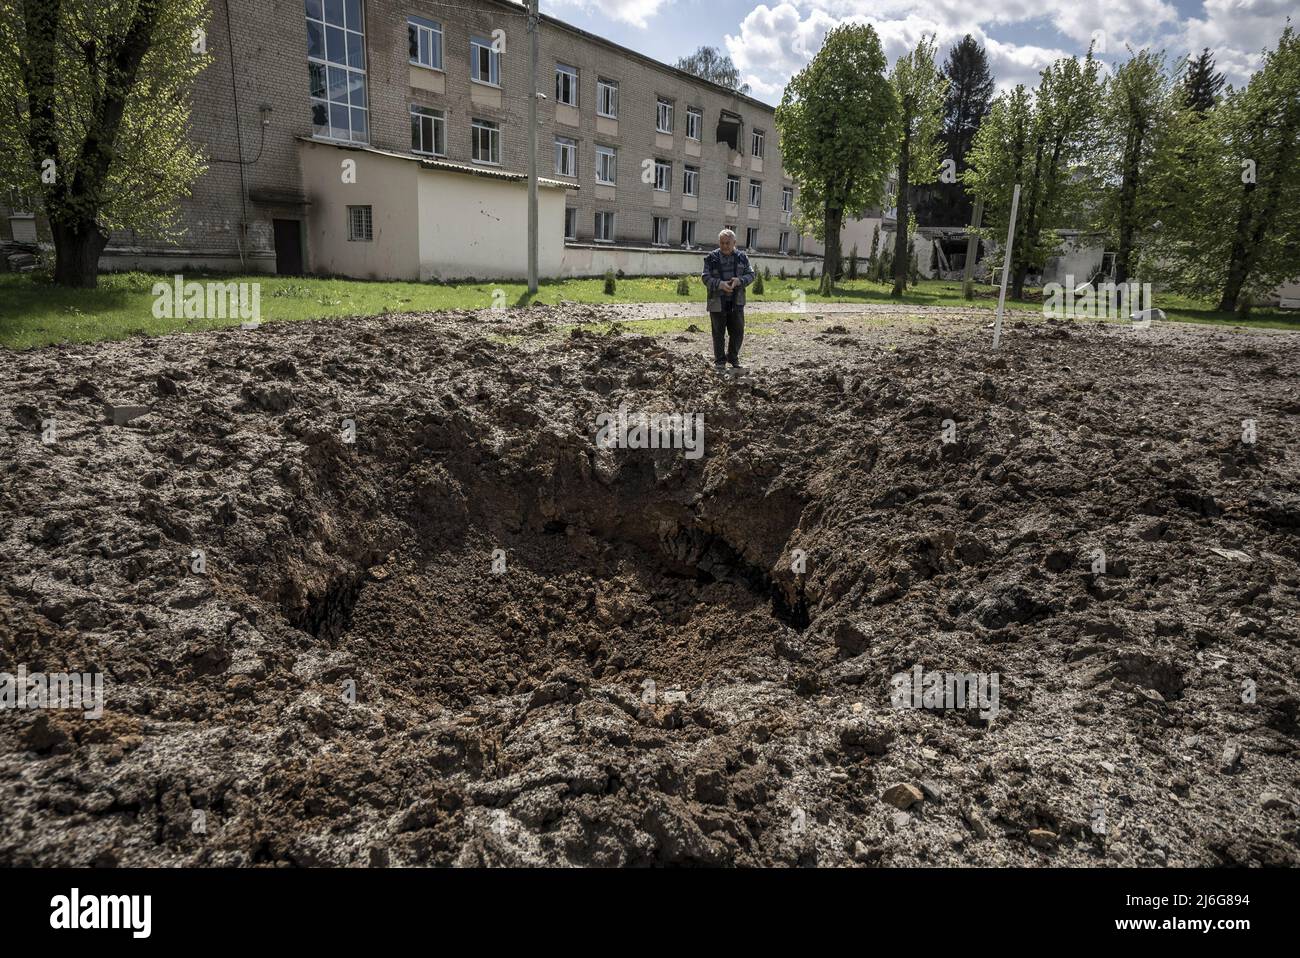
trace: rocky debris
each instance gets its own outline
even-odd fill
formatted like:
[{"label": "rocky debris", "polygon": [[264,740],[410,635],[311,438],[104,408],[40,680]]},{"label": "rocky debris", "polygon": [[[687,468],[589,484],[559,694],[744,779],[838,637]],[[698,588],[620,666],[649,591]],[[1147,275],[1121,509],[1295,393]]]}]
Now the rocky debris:
[{"label": "rocky debris", "polygon": [[924,792],[916,786],[909,783],[901,783],[888,787],[881,796],[882,800],[900,810],[905,810],[924,801]]},{"label": "rocky debris", "polygon": [[[1014,324],[996,361],[968,311],[863,309],[826,311],[847,333],[821,338],[826,323],[771,323],[745,347],[756,374],[739,381],[702,375],[701,340],[606,330],[614,318],[700,317],[698,305],[655,314],[579,306],[347,319],[0,354],[0,563],[0,673],[17,667],[103,671],[105,712],[0,710],[0,809],[23,829],[0,832],[0,863],[16,865],[936,865],[1300,865],[1291,793],[1300,777],[1300,714],[1290,640],[1300,608],[1295,459],[1268,450],[1300,447],[1300,419],[1281,412],[1300,376],[1300,336],[1163,325],[1132,339],[1096,325]],[[690,461],[673,449],[595,449],[596,416],[628,409],[705,415],[705,456]],[[890,677],[917,667],[952,677],[1000,675],[997,721],[946,701],[895,709]],[[1266,445],[1238,450],[1236,408],[1270,416]],[[104,428],[104,400],[152,409],[121,428]],[[957,421],[959,441],[936,455],[943,420]],[[1149,396],[1137,427],[1128,396]],[[41,441],[46,418],[59,422],[57,442]]]},{"label": "rocky debris", "polygon": [[1044,849],[1055,848],[1059,837],[1057,833],[1046,829],[1030,829],[1027,834],[1030,844],[1037,848]]}]

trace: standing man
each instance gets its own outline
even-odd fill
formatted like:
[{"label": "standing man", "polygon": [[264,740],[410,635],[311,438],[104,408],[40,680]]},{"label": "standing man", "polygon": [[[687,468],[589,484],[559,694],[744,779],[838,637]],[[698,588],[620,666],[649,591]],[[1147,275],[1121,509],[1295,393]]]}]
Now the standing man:
[{"label": "standing man", "polygon": [[739,355],[744,333],[745,288],[754,281],[755,276],[746,254],[736,248],[736,235],[729,229],[724,229],[719,235],[719,247],[705,257],[702,279],[708,291],[708,310],[711,316],[715,369],[719,372],[725,371],[727,364],[736,369],[740,368]]}]

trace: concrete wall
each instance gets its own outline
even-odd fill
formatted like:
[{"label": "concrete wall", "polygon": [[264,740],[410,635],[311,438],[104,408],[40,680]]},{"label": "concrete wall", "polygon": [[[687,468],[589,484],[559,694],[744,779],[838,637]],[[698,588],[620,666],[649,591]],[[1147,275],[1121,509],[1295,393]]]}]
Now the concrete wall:
[{"label": "concrete wall", "polygon": [[[420,171],[418,213],[420,224],[419,273],[420,280],[491,279],[527,279],[527,183],[494,180],[465,174]],[[565,192],[552,187],[538,190],[539,232],[539,276],[558,276],[564,252],[563,236]]]},{"label": "concrete wall", "polygon": [[[562,264],[557,275],[563,278],[600,276],[611,269],[629,276],[699,276],[702,272],[706,250],[666,250],[657,248],[617,247],[598,245],[575,244],[564,247]],[[821,258],[755,253],[749,252],[750,260],[754,270],[769,268],[775,276],[783,267],[790,277],[801,268],[807,273],[812,268],[820,269]]]},{"label": "concrete wall", "polygon": [[[420,267],[420,218],[418,214],[419,166],[416,162],[357,150],[346,150],[325,144],[301,143],[302,181],[311,201],[307,225],[306,257],[309,271],[365,279],[418,279]],[[373,242],[348,241],[348,205],[368,205],[372,208]],[[354,160],[356,164],[356,183],[342,183],[342,160]]]}]

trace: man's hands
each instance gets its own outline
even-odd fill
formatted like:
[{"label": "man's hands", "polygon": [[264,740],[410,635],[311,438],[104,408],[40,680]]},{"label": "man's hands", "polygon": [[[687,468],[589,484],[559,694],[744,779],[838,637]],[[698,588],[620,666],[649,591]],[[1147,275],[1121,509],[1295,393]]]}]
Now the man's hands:
[{"label": "man's hands", "polygon": [[732,278],[721,283],[719,287],[729,293],[733,292],[737,288],[741,285],[739,278]]}]

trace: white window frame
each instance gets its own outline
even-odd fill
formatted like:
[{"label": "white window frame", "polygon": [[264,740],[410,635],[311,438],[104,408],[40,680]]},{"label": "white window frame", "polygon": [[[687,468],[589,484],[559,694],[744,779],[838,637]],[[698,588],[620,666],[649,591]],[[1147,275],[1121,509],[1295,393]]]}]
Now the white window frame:
[{"label": "white window frame", "polygon": [[[478,118],[472,118],[471,127],[471,154],[473,162],[484,165],[501,166],[501,124],[497,122]],[[480,131],[487,133],[489,159],[485,159],[480,156]],[[496,158],[490,158],[494,153]]]},{"label": "white window frame", "polygon": [[654,190],[657,192],[671,192],[672,170],[672,162],[654,159]]},{"label": "white window frame", "polygon": [[659,246],[666,246],[670,245],[671,225],[671,221],[669,217],[653,216],[652,229],[652,245]]},{"label": "white window frame", "polygon": [[656,132],[671,135],[674,131],[674,102],[664,97],[658,97],[656,105]]},{"label": "white window frame", "polygon": [[[555,175],[571,178],[578,178],[578,142],[572,138],[556,136],[555,141]],[[562,161],[567,160],[567,164]]]},{"label": "white window frame", "polygon": [[684,196],[698,197],[699,193],[699,178],[700,172],[698,167],[688,166],[684,166],[683,191]]},{"label": "white window frame", "polygon": [[754,209],[761,209],[762,203],[762,182],[751,179],[749,185],[749,200],[748,207]]},{"label": "white window frame", "polygon": [[783,187],[782,192],[782,211],[786,213],[792,213],[794,202],[794,189],[791,187]]},{"label": "white window frame", "polygon": [[[579,107],[579,95],[580,71],[576,68],[563,63],[556,62],[556,103],[570,106],[575,108]],[[562,76],[570,78],[569,87],[570,99],[563,99],[562,94],[562,87],[561,80]]]},{"label": "white window frame", "polygon": [[756,250],[758,247],[758,239],[759,227],[747,227],[746,234],[746,241],[745,250]]},{"label": "white window frame", "polygon": [[753,130],[751,134],[751,155],[758,158],[763,158],[765,150],[765,132],[760,130]]},{"label": "white window frame", "polygon": [[[501,53],[494,48],[492,40],[482,36],[472,35],[470,39],[471,52],[470,77],[472,82],[499,88],[501,84]],[[486,51],[488,59],[488,75],[486,79],[482,77],[483,55],[482,51]]]},{"label": "white window frame", "polygon": [[686,137],[691,140],[698,142],[702,139],[704,113],[702,109],[693,107],[687,107],[686,133]]},{"label": "white window frame", "polygon": [[[348,22],[346,3],[342,5],[344,21],[343,25],[325,22],[325,7],[322,3],[319,7],[321,19],[307,15],[309,79],[309,105],[313,112],[312,123],[314,137],[337,142],[368,143],[370,130],[368,96],[368,78],[366,58],[366,20],[361,5],[356,6],[361,14],[359,26]],[[329,59],[331,37],[341,37],[344,44],[342,61]],[[312,66],[321,70],[323,96],[315,96],[311,84]],[[320,105],[325,108],[327,133],[317,133],[314,112]],[[347,129],[333,124],[334,108],[343,109],[348,119]],[[331,89],[340,78],[346,103],[331,98]],[[312,54],[311,39],[313,27],[320,39],[320,53]],[[357,43],[359,65],[352,63],[349,42]],[[365,125],[364,135],[357,136],[356,111]]]},{"label": "white window frame", "polygon": [[789,245],[789,231],[782,231],[779,236],[778,251],[782,254],[789,254],[790,250]]},{"label": "white window frame", "polygon": [[[619,106],[619,83],[615,81],[597,78],[597,115],[606,118],[617,119]],[[606,112],[607,102],[612,112]]]},{"label": "white window frame", "polygon": [[682,219],[682,246],[686,248],[691,248],[697,245],[696,239],[697,229],[697,220]]},{"label": "white window frame", "polygon": [[728,174],[726,182],[725,202],[738,204],[739,199],[740,177]]},{"label": "white window frame", "polygon": [[348,242],[373,242],[373,208],[369,205],[347,205],[348,223]]},{"label": "white window frame", "polygon": [[[445,114],[443,110],[415,105],[411,105],[410,112],[413,123],[413,134],[415,121],[418,117],[420,124],[420,146],[417,147],[413,136],[412,152],[418,155],[441,157],[447,157],[447,126]],[[432,140],[432,149],[426,150],[422,148],[424,140],[425,120],[430,121],[429,127]],[[441,138],[442,150],[436,149]]]},{"label": "white window frame", "polygon": [[[612,243],[616,234],[616,212],[611,210],[597,210],[594,219],[595,226],[592,237],[595,242]],[[607,236],[602,237],[600,227],[603,221],[607,226]]]},{"label": "white window frame", "polygon": [[[596,153],[596,163],[595,176],[597,184],[613,186],[617,183],[617,148],[597,145],[595,149]],[[612,175],[608,179],[604,178],[607,171]]]},{"label": "white window frame", "polygon": [[[408,16],[408,43],[410,30],[415,30],[417,42],[417,51],[415,57],[408,57],[411,65],[443,73],[444,65],[443,30],[439,22],[415,16]],[[423,48],[426,35],[430,54],[429,63],[422,59]]]},{"label": "white window frame", "polygon": [[578,211],[576,207],[570,207],[566,206],[565,212],[564,231],[564,239],[568,241],[576,241],[577,237],[577,227]]}]

